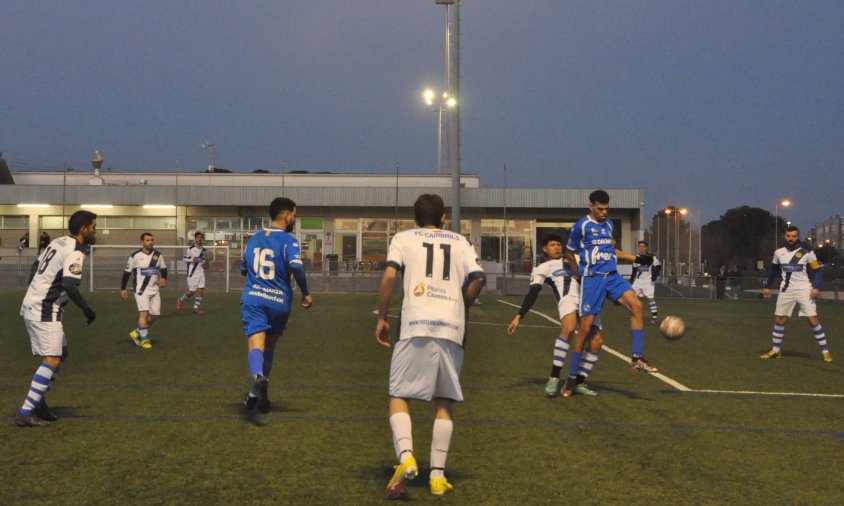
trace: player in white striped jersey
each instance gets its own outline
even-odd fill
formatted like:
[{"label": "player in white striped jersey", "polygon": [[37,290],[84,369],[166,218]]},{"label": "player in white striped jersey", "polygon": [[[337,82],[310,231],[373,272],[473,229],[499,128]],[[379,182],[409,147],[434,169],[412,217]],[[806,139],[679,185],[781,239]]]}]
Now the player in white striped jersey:
[{"label": "player in white striped jersey", "polygon": [[200,314],[204,313],[201,306],[203,300],[205,284],[205,268],[207,264],[206,250],[203,246],[204,236],[203,232],[197,231],[194,235],[194,244],[186,250],[183,260],[187,263],[187,291],[178,298],[176,305],[176,310],[179,311],[187,300],[195,294],[194,304],[192,309],[193,313]]},{"label": "player in white striped jersey", "polygon": [[[532,270],[529,291],[525,296],[521,308],[508,325],[508,334],[513,335],[523,319],[534,304],[543,285],[547,284],[551,287],[558,305],[559,315],[561,326],[559,335],[555,341],[551,373],[545,387],[545,396],[550,398],[560,395],[560,374],[570,347],[570,338],[577,328],[577,310],[580,298],[578,282],[572,279],[570,267],[563,261],[563,240],[559,235],[550,234],[542,238],[542,249],[547,259]],[[574,394],[587,395],[597,395],[585,382],[597,361],[603,338],[599,315],[593,323],[589,337],[589,351],[582,361],[574,390]]]},{"label": "player in white striped jersey", "polygon": [[[661,272],[662,265],[655,256],[649,253],[649,244],[645,241],[639,241],[637,245],[638,251],[637,261],[633,261],[633,270],[630,281],[632,285],[633,290],[639,298],[646,297],[649,302],[649,306],[651,314],[651,323],[656,324],[658,321],[658,307],[655,298],[655,284]],[[639,263],[638,259],[644,259],[648,257],[652,264],[643,263]]]},{"label": "player in white striped jersey", "polygon": [[49,243],[39,256],[37,269],[25,295],[20,312],[30,338],[33,355],[41,357],[41,363],[32,380],[28,394],[15,419],[17,426],[44,426],[58,419],[47,407],[45,396],[57,378],[60,366],[68,356],[67,342],[62,325],[63,308],[71,299],[83,312],[89,325],[97,316],[79,292],[85,254],[88,245],[94,244],[96,231],[96,214],[86,211],[76,211],[70,218],[67,225],[70,235],[58,238]]},{"label": "player in white striped jersey", "polygon": [[[816,300],[822,280],[822,266],[813,251],[800,245],[799,230],[797,226],[787,226],[785,233],[786,246],[775,251],[769,274],[764,286],[763,297],[770,298],[770,287],[777,276],[781,273],[782,279],[776,305],[774,329],[772,333],[772,349],[760,357],[766,359],[780,359],[782,342],[786,324],[796,305],[799,309],[798,316],[806,316],[816,340],[821,349],[824,361],[832,363],[832,357],[828,347],[825,333],[817,317]],[[814,281],[809,280],[809,270],[814,271]]]},{"label": "player in white striped jersey", "polygon": [[408,399],[435,401],[435,418],[432,435],[429,488],[433,495],[442,495],[453,489],[444,473],[453,428],[452,403],[464,400],[458,376],[462,366],[468,307],[473,304],[486,281],[476,252],[468,240],[459,233],[443,230],[445,207],[441,196],[423,193],[413,205],[417,228],[397,233],[390,243],[387,263],[379,290],[379,313],[375,333],[376,342],[390,349],[390,325],[386,318],[398,271],[403,273],[403,298],[397,339],[391,360],[389,413],[395,452],[400,461],[387,487],[387,498],[402,497],[406,482],[416,477],[418,468],[413,452],[413,444]]},{"label": "player in white striped jersey", "polygon": [[149,328],[160,316],[161,301],[159,292],[159,288],[165,288],[167,281],[167,272],[166,263],[161,252],[154,249],[155,239],[151,233],[146,232],[140,235],[141,248],[132,253],[128,259],[121,283],[121,296],[124,300],[128,297],[127,284],[130,278],[133,278],[133,291],[139,313],[138,322],[138,327],[130,332],[130,337],[135,344],[144,349],[149,349],[153,346],[148,334]]}]

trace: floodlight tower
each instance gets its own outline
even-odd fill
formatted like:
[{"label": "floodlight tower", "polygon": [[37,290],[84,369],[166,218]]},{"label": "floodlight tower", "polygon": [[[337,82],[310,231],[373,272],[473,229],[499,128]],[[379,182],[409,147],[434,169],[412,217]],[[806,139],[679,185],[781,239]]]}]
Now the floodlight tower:
[{"label": "floodlight tower", "polygon": [[[447,165],[452,173],[452,230],[460,233],[460,111],[461,99],[460,95],[459,38],[459,20],[460,0],[435,0],[436,4],[446,6],[446,66],[447,70],[446,85],[446,93],[455,100],[455,106],[448,111],[446,125],[446,151]],[[449,11],[451,15],[453,31],[449,30]]]}]

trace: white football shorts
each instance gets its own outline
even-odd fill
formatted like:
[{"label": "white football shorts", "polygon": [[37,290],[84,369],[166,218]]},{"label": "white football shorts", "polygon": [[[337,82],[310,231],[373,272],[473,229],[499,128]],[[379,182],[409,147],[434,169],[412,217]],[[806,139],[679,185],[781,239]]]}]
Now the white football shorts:
[{"label": "white football shorts", "polygon": [[205,277],[204,272],[200,274],[195,274],[191,276],[187,277],[187,287],[189,292],[195,292],[198,288],[205,289]]},{"label": "white football shorts", "polygon": [[460,345],[448,339],[425,337],[414,337],[400,340],[395,344],[391,362],[389,395],[396,398],[430,401],[435,398],[451,399],[456,402],[463,402],[463,396],[459,376],[462,366],[464,351]]},{"label": "white football shorts", "polygon": [[633,282],[632,288],[638,297],[645,297],[649,299],[654,299],[655,286],[652,282],[638,279]]},{"label": "white football shorts", "polygon": [[62,355],[62,348],[68,344],[63,330],[62,322],[58,321],[54,322],[43,322],[32,320],[24,319],[25,325],[30,338],[32,354],[36,356],[51,356],[58,357]]},{"label": "white football shorts", "polygon": [[779,292],[777,298],[775,313],[776,316],[784,316],[791,317],[795,304],[799,309],[798,316],[817,316],[816,301],[810,297],[811,289],[802,290]]},{"label": "white football shorts", "polygon": [[159,291],[140,294],[135,293],[135,298],[139,313],[140,311],[148,311],[150,315],[156,316],[160,315],[161,301]]},{"label": "white football shorts", "polygon": [[567,294],[561,298],[558,304],[559,317],[561,321],[566,316],[577,311],[579,306],[580,296],[580,291],[578,282],[572,279],[570,282],[570,286]]}]

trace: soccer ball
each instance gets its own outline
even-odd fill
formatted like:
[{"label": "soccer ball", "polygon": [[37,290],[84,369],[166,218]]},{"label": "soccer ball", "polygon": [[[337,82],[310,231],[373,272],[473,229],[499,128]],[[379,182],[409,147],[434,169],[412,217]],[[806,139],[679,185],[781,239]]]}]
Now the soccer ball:
[{"label": "soccer ball", "polygon": [[678,340],[683,336],[685,329],[685,323],[681,318],[673,316],[667,316],[662,322],[660,326],[660,332],[663,337],[669,340]]}]

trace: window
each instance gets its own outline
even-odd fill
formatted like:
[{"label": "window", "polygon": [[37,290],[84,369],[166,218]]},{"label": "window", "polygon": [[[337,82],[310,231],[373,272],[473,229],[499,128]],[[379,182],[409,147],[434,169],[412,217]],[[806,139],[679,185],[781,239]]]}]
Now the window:
[{"label": "window", "polygon": [[0,216],[0,228],[5,229],[28,229],[29,223],[29,216]]},{"label": "window", "polygon": [[66,227],[66,221],[67,217],[59,216],[40,216],[40,229],[55,229],[64,230]]},{"label": "window", "polygon": [[533,262],[533,246],[531,224],[530,220],[507,220],[506,225],[504,220],[481,220],[481,259],[501,263],[508,262],[507,272],[530,272]]}]

